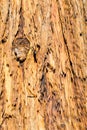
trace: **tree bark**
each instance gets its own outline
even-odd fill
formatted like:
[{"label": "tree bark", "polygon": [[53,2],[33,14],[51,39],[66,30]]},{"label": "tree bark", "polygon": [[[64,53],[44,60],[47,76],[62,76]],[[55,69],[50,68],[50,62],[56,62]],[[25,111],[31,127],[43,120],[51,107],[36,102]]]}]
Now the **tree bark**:
[{"label": "tree bark", "polygon": [[87,4],[86,0],[19,0],[0,0],[0,64],[0,130],[87,130],[87,67]]}]

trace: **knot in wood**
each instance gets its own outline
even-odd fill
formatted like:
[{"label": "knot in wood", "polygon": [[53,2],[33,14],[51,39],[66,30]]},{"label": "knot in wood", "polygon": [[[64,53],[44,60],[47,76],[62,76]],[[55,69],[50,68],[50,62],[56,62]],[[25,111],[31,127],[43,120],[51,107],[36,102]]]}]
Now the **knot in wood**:
[{"label": "knot in wood", "polygon": [[14,40],[13,45],[12,43],[14,53],[17,61],[19,61],[21,63],[25,61],[27,56],[27,54],[30,48],[30,43],[28,39],[26,38],[18,38]]}]

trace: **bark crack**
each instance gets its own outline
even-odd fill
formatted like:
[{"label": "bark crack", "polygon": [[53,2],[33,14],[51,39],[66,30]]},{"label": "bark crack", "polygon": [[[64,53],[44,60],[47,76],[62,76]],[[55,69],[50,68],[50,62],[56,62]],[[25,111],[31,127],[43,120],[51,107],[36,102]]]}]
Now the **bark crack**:
[{"label": "bark crack", "polygon": [[6,31],[8,21],[9,21],[10,8],[10,0],[8,3],[8,10],[5,23],[5,27],[3,31],[2,38],[1,42],[4,43],[6,42],[8,36],[4,36]]},{"label": "bark crack", "polygon": [[[69,49],[66,37],[65,36],[64,30],[63,27],[63,23],[61,17],[62,17],[60,13],[60,9],[59,5],[60,5],[58,0],[57,0],[58,6],[59,17],[60,21],[62,34],[64,41],[65,46],[67,51],[69,61],[71,73],[72,75],[71,79],[79,78],[81,81],[86,81],[87,80],[87,76],[86,76],[82,78],[79,76],[77,76],[74,70],[72,61],[70,55]],[[75,84],[75,79],[74,82]]]},{"label": "bark crack", "polygon": [[[64,41],[65,46],[67,51],[69,62],[72,75],[74,78],[78,78],[77,77],[74,71],[71,58],[70,55],[69,49],[68,45],[67,40],[64,33],[63,24],[61,18],[60,9],[58,5],[58,7],[59,17],[61,25],[62,34]],[[58,4],[59,6],[59,2],[57,0]],[[81,78],[80,76],[79,78]]]},{"label": "bark crack", "polygon": [[2,115],[3,119],[0,125],[0,129],[1,128],[5,121],[16,117],[13,115],[4,114]]},{"label": "bark crack", "polygon": [[23,31],[24,22],[23,11],[22,6],[22,2],[21,0],[21,5],[19,15],[20,13],[20,20],[19,21],[18,30],[15,36],[16,37],[22,36],[20,37],[24,36],[24,29]]},{"label": "bark crack", "polygon": [[42,102],[47,95],[46,84],[45,68],[46,68],[45,64],[46,58],[47,60],[47,55],[45,55],[44,59],[43,63],[44,61],[42,69],[42,75],[40,81],[41,82],[40,85],[40,95],[39,99],[38,99],[41,104],[41,100]]}]

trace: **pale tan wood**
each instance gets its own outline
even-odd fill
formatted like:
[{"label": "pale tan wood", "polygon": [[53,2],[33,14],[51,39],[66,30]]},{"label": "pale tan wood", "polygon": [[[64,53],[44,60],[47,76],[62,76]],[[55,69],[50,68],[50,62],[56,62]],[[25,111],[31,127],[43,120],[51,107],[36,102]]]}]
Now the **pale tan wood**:
[{"label": "pale tan wood", "polygon": [[[24,0],[0,0],[0,130],[63,130],[87,130],[87,67],[87,4],[86,0]],[[26,38],[29,42],[22,44],[23,48],[21,51],[18,48],[18,53],[26,58],[18,58],[14,53],[14,48],[20,47],[20,39],[19,43],[15,42],[17,38]],[[22,52],[27,53],[23,56]],[[24,51],[28,48],[26,52]]]}]

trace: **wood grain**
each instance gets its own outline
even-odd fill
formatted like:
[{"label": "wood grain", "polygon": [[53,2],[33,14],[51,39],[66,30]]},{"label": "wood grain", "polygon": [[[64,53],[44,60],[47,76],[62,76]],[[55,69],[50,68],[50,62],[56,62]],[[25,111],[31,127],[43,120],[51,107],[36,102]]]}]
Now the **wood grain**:
[{"label": "wood grain", "polygon": [[[40,0],[19,0],[0,0],[0,130],[63,130],[87,130],[87,68],[87,4],[86,0]],[[13,49],[15,45],[19,48],[18,42],[14,42],[17,38],[21,39],[25,38],[29,41],[28,45],[25,40],[21,45],[22,49],[24,49],[21,54],[25,54],[26,46],[29,45],[24,61],[22,64],[16,59]]]}]

